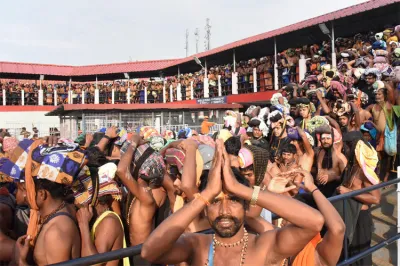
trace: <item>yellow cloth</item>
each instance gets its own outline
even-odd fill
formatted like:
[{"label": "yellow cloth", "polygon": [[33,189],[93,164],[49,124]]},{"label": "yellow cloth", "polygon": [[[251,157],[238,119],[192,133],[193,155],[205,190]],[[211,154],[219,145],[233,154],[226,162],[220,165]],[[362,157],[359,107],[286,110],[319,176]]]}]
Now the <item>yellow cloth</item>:
[{"label": "yellow cloth", "polygon": [[355,152],[356,158],[365,175],[372,184],[373,185],[375,185],[379,183],[379,179],[376,173],[375,174],[375,169],[379,160],[378,155],[375,149],[371,146],[366,145],[362,140],[359,140],[356,146]]},{"label": "yellow cloth", "polygon": [[308,266],[315,265],[315,250],[317,246],[322,240],[322,239],[319,233],[303,248],[303,249],[295,258],[292,264],[292,266]]},{"label": "yellow cloth", "polygon": [[221,129],[218,134],[217,137],[217,139],[221,139],[225,142],[228,139],[233,136],[231,132],[229,130],[225,129]]},{"label": "yellow cloth", "polygon": [[[93,242],[95,239],[95,232],[97,227],[104,218],[111,214],[115,215],[117,217],[121,224],[122,229],[124,229],[123,224],[118,214],[114,212],[110,211],[105,211],[97,218],[93,226],[91,232],[91,237]],[[123,258],[123,266],[130,266],[129,259],[130,258],[127,257]],[[123,248],[125,248],[127,247],[125,238],[125,234],[124,233],[123,240]]]}]

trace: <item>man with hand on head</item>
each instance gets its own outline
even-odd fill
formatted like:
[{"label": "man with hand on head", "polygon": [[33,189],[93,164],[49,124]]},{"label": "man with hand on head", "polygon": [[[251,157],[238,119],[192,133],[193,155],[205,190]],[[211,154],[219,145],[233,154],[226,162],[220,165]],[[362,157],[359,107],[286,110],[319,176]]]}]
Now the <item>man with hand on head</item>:
[{"label": "man with hand on head", "polygon": [[[221,141],[217,139],[217,148],[212,167],[208,179],[203,181],[200,187],[200,193],[196,194],[194,200],[172,215],[158,227],[152,233],[143,245],[141,255],[149,261],[166,264],[174,264],[182,262],[187,262],[192,265],[279,265],[283,259],[297,254],[321,229],[324,222],[323,216],[317,211],[293,199],[266,191],[260,192],[259,186],[252,189],[236,169],[232,170],[228,156]],[[252,205],[257,205],[268,209],[292,223],[293,224],[282,229],[271,230],[257,236],[247,233],[243,225],[246,210],[249,200]],[[215,231],[215,235],[183,233],[192,220],[205,210],[211,226]]]}]

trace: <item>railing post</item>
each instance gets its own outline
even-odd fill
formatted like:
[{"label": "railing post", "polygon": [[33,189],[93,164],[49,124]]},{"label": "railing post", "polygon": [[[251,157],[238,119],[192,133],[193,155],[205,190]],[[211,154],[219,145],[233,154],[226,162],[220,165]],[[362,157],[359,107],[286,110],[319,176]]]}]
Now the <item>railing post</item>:
[{"label": "railing post", "polygon": [[3,100],[2,98],[3,106],[7,105],[6,104],[6,91],[7,90],[3,89],[2,90]]},{"label": "railing post", "polygon": [[307,69],[306,63],[306,59],[304,55],[300,55],[299,64],[299,80],[304,80]]},{"label": "railing post", "polygon": [[217,76],[218,80],[218,95],[219,97],[222,96],[222,88],[221,79],[221,75],[219,75]]},{"label": "railing post", "polygon": [[190,90],[191,88],[190,93],[190,97],[193,101],[194,97],[194,92],[193,83],[195,82],[191,81],[190,84]]},{"label": "railing post", "polygon": [[177,85],[177,101],[182,101],[182,96],[181,85],[179,82]]},{"label": "railing post", "polygon": [[25,94],[24,96],[25,92],[22,88],[21,93],[21,103],[23,107],[25,104],[25,96],[24,98]]},{"label": "railing post", "polygon": [[99,104],[99,90],[96,85],[95,94],[94,104]]},{"label": "railing post", "polygon": [[170,88],[170,102],[173,102],[173,87],[171,83]]},{"label": "railing post", "polygon": [[203,87],[204,91],[204,98],[209,98],[209,87],[208,78],[204,78],[204,83]]},{"label": "railing post", "polygon": [[54,87],[54,92],[53,90],[54,94],[54,105],[57,106],[58,105],[57,96],[57,91]]},{"label": "railing post", "polygon": [[116,103],[115,102],[115,89],[113,88],[111,92],[112,93],[111,97],[112,95],[111,99],[112,97],[112,104]]},{"label": "railing post", "polygon": [[334,25],[332,20],[331,24],[332,28],[331,29],[331,48],[332,54],[331,53],[332,62],[332,69],[336,69],[337,65],[336,55],[335,50],[335,42],[334,29]]},{"label": "railing post", "polygon": [[253,91],[255,92],[259,91],[257,89],[257,69],[255,68],[253,68]]},{"label": "railing post", "polygon": [[85,92],[86,91],[82,90],[82,104],[85,104]]},{"label": "railing post", "polygon": [[277,49],[276,38],[274,38],[274,89],[277,90],[279,89],[278,80],[278,71],[277,54]]},{"label": "railing post", "polygon": [[147,87],[145,87],[144,90],[144,103],[147,104]]},{"label": "railing post", "polygon": [[237,72],[233,72],[232,75],[232,94],[238,94],[238,74]]},{"label": "railing post", "polygon": [[167,101],[166,96],[166,82],[164,79],[163,86],[163,103],[166,103],[166,99]]},{"label": "railing post", "polygon": [[131,93],[131,89],[128,87],[126,96],[127,98],[127,103],[130,104],[131,102],[130,103],[131,97],[130,98]]},{"label": "railing post", "polygon": [[69,104],[73,104],[72,92],[71,87],[72,79],[71,76],[69,82],[68,97],[68,102]]},{"label": "railing post", "polygon": [[39,106],[43,106],[43,98],[44,100],[43,95],[43,90],[41,89],[39,89],[38,94],[38,104]]}]

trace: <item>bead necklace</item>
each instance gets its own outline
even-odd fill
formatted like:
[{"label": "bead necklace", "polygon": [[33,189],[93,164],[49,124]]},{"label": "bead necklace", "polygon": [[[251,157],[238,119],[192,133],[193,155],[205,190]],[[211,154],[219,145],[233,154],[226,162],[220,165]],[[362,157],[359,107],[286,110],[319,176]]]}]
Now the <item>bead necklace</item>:
[{"label": "bead necklace", "polygon": [[[240,245],[242,242],[243,244],[243,246],[241,251],[240,260],[240,264],[238,265],[242,266],[244,263],[248,245],[248,234],[245,228],[244,229],[244,234],[243,238],[239,241],[231,244],[227,244],[220,242],[216,239],[215,234],[213,236],[213,247],[212,245],[213,251],[213,257],[215,257],[215,250],[216,246],[228,247],[232,247]],[[209,261],[208,258],[204,266],[212,266],[214,265],[209,265]]]}]

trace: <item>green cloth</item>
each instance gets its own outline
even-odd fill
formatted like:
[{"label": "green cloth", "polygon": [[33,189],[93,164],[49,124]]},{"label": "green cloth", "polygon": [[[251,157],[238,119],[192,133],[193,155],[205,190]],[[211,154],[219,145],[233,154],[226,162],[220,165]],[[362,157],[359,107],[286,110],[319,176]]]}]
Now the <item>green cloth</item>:
[{"label": "green cloth", "polygon": [[399,119],[400,117],[400,106],[399,106],[395,105],[397,106],[392,106],[392,108],[395,114]]}]

